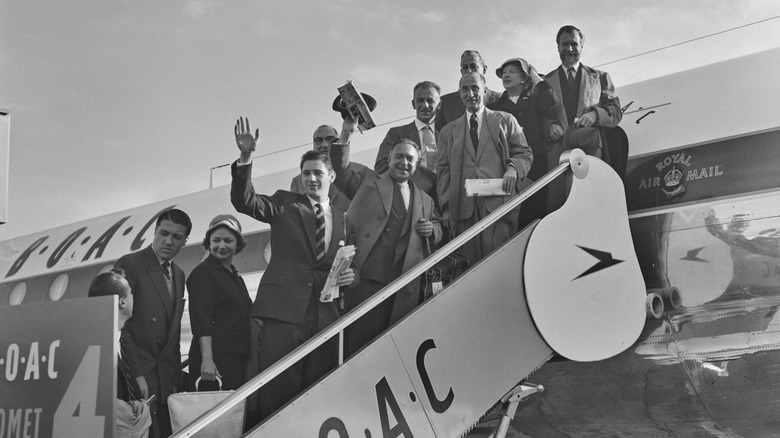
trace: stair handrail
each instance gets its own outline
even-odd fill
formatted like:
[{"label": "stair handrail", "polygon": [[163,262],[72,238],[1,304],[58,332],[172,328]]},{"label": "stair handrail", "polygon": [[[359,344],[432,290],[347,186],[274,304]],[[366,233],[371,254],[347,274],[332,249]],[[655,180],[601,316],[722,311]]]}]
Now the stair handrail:
[{"label": "stair handrail", "polygon": [[170,438],[183,438],[190,437],[252,394],[298,361],[341,332],[348,326],[403,288],[411,281],[422,274],[490,226],[570,168],[580,178],[587,174],[588,168],[586,155],[579,148],[563,152],[557,166],[481,220],[383,288],[354,309],[341,317],[329,326],[247,382],[222,401],[174,434]]}]

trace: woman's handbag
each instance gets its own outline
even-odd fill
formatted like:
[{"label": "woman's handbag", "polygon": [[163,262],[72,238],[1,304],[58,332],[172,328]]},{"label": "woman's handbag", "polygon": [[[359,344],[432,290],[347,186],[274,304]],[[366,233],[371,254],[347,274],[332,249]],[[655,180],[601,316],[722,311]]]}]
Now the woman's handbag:
[{"label": "woman's handbag", "polygon": [[[189,392],[177,393],[169,395],[167,404],[170,414],[172,429],[174,433],[180,430],[233,393],[232,390],[221,390],[222,384],[221,380],[217,378],[220,387],[220,391]],[[240,437],[243,432],[246,409],[246,400],[243,400],[208,425],[192,436],[204,438],[208,437],[229,438]],[[195,385],[196,390],[201,379],[198,378]]]}]

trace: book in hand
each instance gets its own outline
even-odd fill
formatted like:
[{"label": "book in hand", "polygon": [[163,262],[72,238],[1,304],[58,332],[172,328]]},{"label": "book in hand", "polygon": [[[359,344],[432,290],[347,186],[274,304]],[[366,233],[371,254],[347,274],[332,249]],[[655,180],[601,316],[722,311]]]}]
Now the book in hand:
[{"label": "book in hand", "polygon": [[329,273],[322,291],[320,293],[320,302],[331,302],[339,297],[338,277],[344,270],[350,266],[355,254],[355,245],[347,245],[339,248]]},{"label": "book in hand", "polygon": [[347,80],[347,82],[340,86],[338,90],[345,107],[354,121],[358,126],[361,132],[375,127],[376,125],[371,116],[369,108],[362,96],[358,91],[351,80]]}]

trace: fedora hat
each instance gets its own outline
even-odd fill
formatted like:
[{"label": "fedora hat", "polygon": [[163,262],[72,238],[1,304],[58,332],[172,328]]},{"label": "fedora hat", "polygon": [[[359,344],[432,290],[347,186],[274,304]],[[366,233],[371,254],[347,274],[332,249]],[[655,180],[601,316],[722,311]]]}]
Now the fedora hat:
[{"label": "fedora hat", "polygon": [[[345,119],[350,115],[349,112],[345,106],[341,95],[337,95],[332,104],[332,109],[337,112],[341,113],[343,119]],[[360,93],[369,110],[372,111],[376,108],[377,104],[376,100],[371,96],[365,93]]]},{"label": "fedora hat", "polygon": [[573,124],[568,127],[564,133],[563,140],[564,148],[568,150],[578,148],[582,150],[589,155],[594,155],[601,147],[601,137],[600,132],[597,128],[589,127],[579,127]]}]

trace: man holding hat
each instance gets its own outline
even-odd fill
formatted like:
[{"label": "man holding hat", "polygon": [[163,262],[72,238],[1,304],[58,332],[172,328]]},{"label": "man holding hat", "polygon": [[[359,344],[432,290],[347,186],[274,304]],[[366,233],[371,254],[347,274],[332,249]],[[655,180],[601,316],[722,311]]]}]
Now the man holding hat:
[{"label": "man holding hat", "polygon": [[[566,25],[559,29],[556,39],[558,50],[562,65],[548,74],[545,78],[561,101],[555,110],[555,116],[545,121],[545,126],[548,170],[557,166],[560,155],[566,150],[580,148],[590,155],[600,158],[609,163],[604,129],[616,127],[622,119],[620,104],[615,88],[608,73],[580,64],[580,58],[584,45],[584,35],[577,27]],[[559,208],[565,200],[566,192],[563,178],[558,178],[549,185],[548,192],[548,212]]]}]

